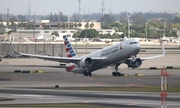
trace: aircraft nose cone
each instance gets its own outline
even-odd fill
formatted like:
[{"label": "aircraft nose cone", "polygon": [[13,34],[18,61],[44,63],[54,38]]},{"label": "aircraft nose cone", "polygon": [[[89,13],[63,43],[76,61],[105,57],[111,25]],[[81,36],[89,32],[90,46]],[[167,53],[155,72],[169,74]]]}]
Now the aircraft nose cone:
[{"label": "aircraft nose cone", "polygon": [[140,44],[137,44],[135,47],[135,53],[138,54],[139,53],[141,48]]},{"label": "aircraft nose cone", "polygon": [[140,44],[138,44],[137,47],[138,52],[139,52],[141,48]]}]

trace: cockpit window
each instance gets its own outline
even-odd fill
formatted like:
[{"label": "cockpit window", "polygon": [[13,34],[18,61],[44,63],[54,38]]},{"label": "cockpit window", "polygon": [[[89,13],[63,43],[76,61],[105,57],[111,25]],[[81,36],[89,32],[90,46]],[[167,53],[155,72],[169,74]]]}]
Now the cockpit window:
[{"label": "cockpit window", "polygon": [[137,44],[137,42],[130,42],[130,46],[132,44]]}]

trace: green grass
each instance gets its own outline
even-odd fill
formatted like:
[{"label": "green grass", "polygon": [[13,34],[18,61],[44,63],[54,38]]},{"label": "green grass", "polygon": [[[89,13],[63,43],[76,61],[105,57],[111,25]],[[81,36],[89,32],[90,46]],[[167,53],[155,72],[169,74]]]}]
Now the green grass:
[{"label": "green grass", "polygon": [[[86,90],[101,91],[119,91],[134,92],[160,92],[160,88],[161,90],[160,86],[145,86],[141,87],[132,86],[128,87],[60,87],[55,89],[64,90]],[[167,92],[176,93],[180,93],[180,86],[176,86],[172,87],[167,87]],[[51,89],[53,88],[48,88]]]}]

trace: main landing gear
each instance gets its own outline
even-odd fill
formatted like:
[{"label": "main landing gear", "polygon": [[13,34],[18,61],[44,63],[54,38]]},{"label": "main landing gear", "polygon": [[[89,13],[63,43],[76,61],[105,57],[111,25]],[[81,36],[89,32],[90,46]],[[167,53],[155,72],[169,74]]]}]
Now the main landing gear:
[{"label": "main landing gear", "polygon": [[84,72],[84,76],[90,76],[91,78],[92,74],[91,72],[90,72]]},{"label": "main landing gear", "polygon": [[112,75],[116,77],[116,76],[120,76],[119,77],[123,75],[123,73],[122,75],[119,71],[118,73],[118,66],[121,64],[116,64],[115,66],[114,64],[115,72],[112,72]]},{"label": "main landing gear", "polygon": [[88,69],[84,72],[84,76],[90,76],[91,78],[92,74],[89,70],[89,68],[86,68]]}]

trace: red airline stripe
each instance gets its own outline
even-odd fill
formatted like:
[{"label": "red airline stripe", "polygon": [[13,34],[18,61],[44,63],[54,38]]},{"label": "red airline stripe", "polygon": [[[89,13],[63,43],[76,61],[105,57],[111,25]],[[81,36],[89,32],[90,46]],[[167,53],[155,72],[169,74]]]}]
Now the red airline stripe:
[{"label": "red airline stripe", "polygon": [[68,57],[72,57],[69,53],[67,56]]},{"label": "red airline stripe", "polygon": [[70,71],[75,68],[75,65],[74,65],[70,66],[70,67],[66,69],[66,71]]},{"label": "red airline stripe", "polygon": [[64,40],[64,45],[66,45],[66,42]]},{"label": "red airline stripe", "polygon": [[66,52],[70,51],[68,50],[70,49],[66,48]]}]

